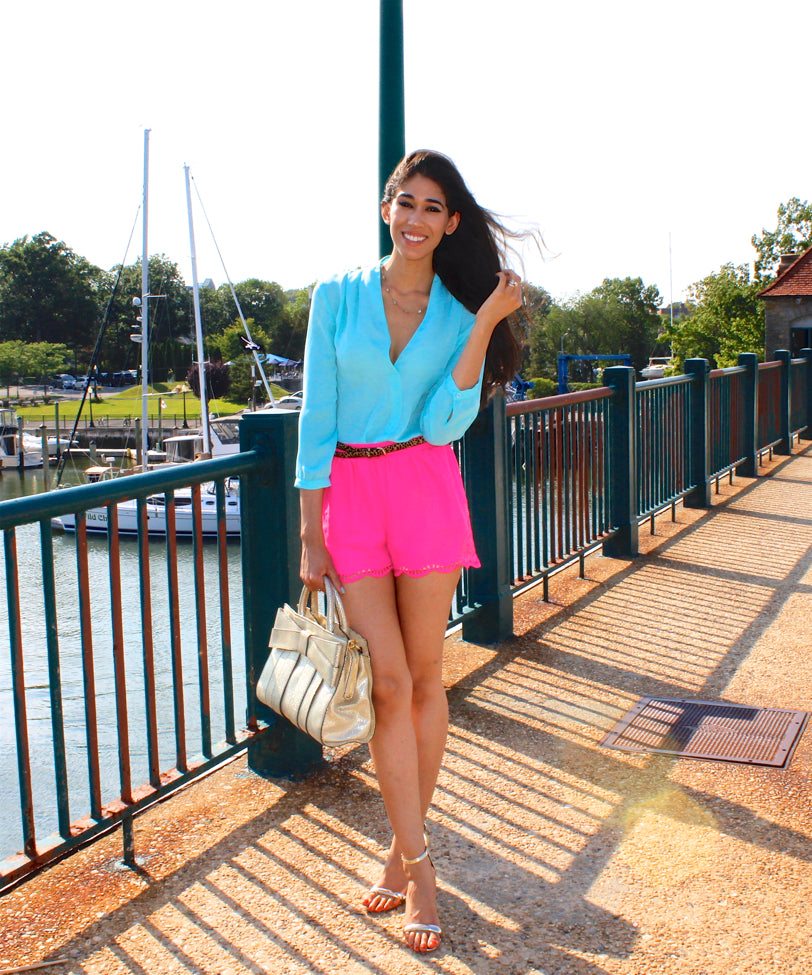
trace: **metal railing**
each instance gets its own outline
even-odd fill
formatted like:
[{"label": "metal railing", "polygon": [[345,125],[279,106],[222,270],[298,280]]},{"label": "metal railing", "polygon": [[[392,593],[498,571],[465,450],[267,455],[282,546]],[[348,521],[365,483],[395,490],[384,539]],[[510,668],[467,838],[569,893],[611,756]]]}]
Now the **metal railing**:
[{"label": "metal railing", "polygon": [[777,361],[758,364],[758,450],[767,450],[779,443],[781,439],[781,390],[782,384],[781,363]]},{"label": "metal railing", "polygon": [[709,373],[709,414],[711,427],[710,434],[710,474],[714,477],[737,466],[745,459],[746,421],[744,386],[746,379],[746,368],[740,366],[714,370]]},{"label": "metal railing", "polygon": [[808,416],[809,404],[809,392],[808,385],[805,381],[808,371],[812,366],[807,358],[798,358],[790,360],[788,381],[790,389],[789,422],[790,431],[793,436],[812,423],[812,417]]},{"label": "metal railing", "polygon": [[608,509],[608,401],[612,394],[607,388],[595,391],[565,394],[534,402],[510,404],[507,409],[510,462],[509,468],[508,521],[512,528],[512,574],[515,587],[530,581],[605,537],[610,529]]},{"label": "metal railing", "polygon": [[[132,848],[132,815],[242,749],[257,726],[237,731],[234,698],[244,684],[244,669],[233,658],[231,633],[234,559],[229,557],[226,535],[226,479],[251,469],[258,457],[248,453],[7,501],[0,505],[10,668],[10,684],[0,689],[1,709],[15,729],[13,747],[6,752],[4,774],[16,777],[19,802],[15,816],[10,782],[3,811],[0,888],[123,822],[126,859]],[[217,532],[213,545],[204,545],[201,484],[214,481]],[[137,540],[119,536],[119,502],[135,499]],[[175,530],[179,499],[192,510],[192,539],[180,541]],[[153,537],[148,498],[159,499],[167,530],[159,538]],[[100,539],[88,531],[88,515],[106,518],[109,528]],[[70,516],[75,532],[56,535],[51,520]]]},{"label": "metal railing", "polygon": [[[5,502],[0,507],[9,639],[9,686],[0,685],[0,713],[12,715],[13,737],[0,757],[2,775],[16,781],[20,800],[10,841],[21,850],[0,863],[0,889],[116,825],[123,825],[125,860],[133,862],[132,817],[142,809],[247,748],[250,767],[268,774],[300,773],[321,761],[321,748],[257,701],[254,691],[277,607],[297,596],[300,552],[298,498],[292,483],[299,428],[296,414],[267,411],[242,418],[239,454]],[[564,566],[600,545],[608,555],[636,556],[638,523],[681,500],[697,508],[710,504],[710,482],[725,468],[755,477],[762,450],[789,451],[794,436],[812,437],[812,350],[796,361],[781,353],[777,362],[757,365],[755,356],[742,356],[738,367],[710,372],[706,360],[688,360],[686,376],[635,384],[633,370],[618,366],[605,370],[605,388],[509,405],[497,394],[456,448],[464,478],[481,567],[463,573],[452,615],[469,641],[492,643],[511,634],[513,592],[542,579]],[[226,543],[225,481],[240,477],[241,537],[239,549]],[[216,483],[216,539],[210,546],[203,543],[201,483]],[[120,540],[118,503],[136,499],[137,541]],[[157,540],[150,534],[148,498],[159,494],[169,531]],[[192,542],[180,543],[174,530],[180,497],[193,511]],[[92,509],[102,509],[109,529],[101,539],[91,540],[88,530]],[[75,536],[55,537],[50,520],[75,514]],[[241,615],[245,654],[234,653],[232,630]],[[21,547],[37,554],[21,573]],[[244,693],[245,722],[238,720],[237,702]]]},{"label": "metal railing", "polygon": [[637,513],[640,518],[649,516],[680,498],[689,486],[690,441],[689,428],[691,382],[685,375],[636,383],[637,469],[638,476],[637,495]]}]

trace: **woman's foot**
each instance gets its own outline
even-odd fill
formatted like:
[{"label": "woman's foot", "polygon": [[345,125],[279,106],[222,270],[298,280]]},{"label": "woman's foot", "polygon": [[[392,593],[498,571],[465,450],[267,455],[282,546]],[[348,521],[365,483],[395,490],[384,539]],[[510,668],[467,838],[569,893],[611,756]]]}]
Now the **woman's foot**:
[{"label": "woman's foot", "polygon": [[408,885],[406,893],[406,908],[404,922],[404,934],[406,942],[413,950],[419,953],[430,952],[439,949],[441,942],[441,930],[436,905],[436,872],[426,847],[421,855],[412,859],[403,858],[403,865],[408,874]]},{"label": "woman's foot", "polygon": [[384,913],[399,908],[405,901],[408,878],[402,863],[400,855],[393,840],[379,883],[369,889],[362,901],[364,908],[371,913]]}]

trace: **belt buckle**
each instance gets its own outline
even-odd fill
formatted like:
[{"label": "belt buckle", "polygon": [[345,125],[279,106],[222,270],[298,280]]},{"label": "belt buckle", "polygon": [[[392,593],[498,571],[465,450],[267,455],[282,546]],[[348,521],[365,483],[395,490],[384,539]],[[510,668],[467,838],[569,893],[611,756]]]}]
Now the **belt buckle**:
[{"label": "belt buckle", "polygon": [[379,446],[370,448],[371,452],[372,452],[372,456],[377,457],[385,456],[386,452],[385,448]]}]

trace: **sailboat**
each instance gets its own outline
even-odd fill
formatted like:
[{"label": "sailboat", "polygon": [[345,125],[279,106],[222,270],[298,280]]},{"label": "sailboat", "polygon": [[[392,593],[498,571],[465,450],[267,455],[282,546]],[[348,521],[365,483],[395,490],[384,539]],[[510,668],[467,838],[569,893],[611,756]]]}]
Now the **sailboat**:
[{"label": "sailboat", "polygon": [[[180,463],[235,452],[239,449],[238,436],[232,425],[223,425],[222,436],[212,435],[212,424],[229,420],[211,421],[208,411],[202,327],[190,187],[189,166],[184,166],[191,249],[197,358],[200,396],[201,432],[167,439],[164,443],[167,448],[167,463]],[[142,296],[133,299],[134,306],[140,311],[138,330],[130,338],[141,345],[142,391],[142,437],[141,452],[143,471],[149,468],[148,410],[149,298],[156,298],[149,291],[148,238],[148,188],[149,130],[145,130],[142,277]],[[176,537],[190,536],[194,534],[192,488],[174,491]],[[214,483],[201,485],[201,529],[203,537],[218,537],[216,490]],[[239,479],[230,477],[225,484],[226,535],[230,537],[240,537]],[[167,525],[165,499],[162,493],[146,498],[147,530],[149,535],[166,535]],[[119,535],[138,535],[138,502],[133,499],[116,503]],[[108,513],[106,507],[88,509],[86,513],[87,532],[108,533]],[[69,532],[76,531],[76,518],[72,513],[53,520],[54,526]],[[114,476],[111,469],[98,468],[93,472],[96,480]]]}]

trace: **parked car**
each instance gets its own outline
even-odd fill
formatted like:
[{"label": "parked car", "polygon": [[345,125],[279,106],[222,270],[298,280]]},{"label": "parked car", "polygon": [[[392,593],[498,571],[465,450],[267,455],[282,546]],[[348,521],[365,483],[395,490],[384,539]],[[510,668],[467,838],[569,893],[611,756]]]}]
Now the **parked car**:
[{"label": "parked car", "polygon": [[135,385],[138,381],[137,376],[132,370],[113,373],[110,379],[110,385],[116,387]]},{"label": "parked car", "polygon": [[301,395],[297,394],[291,394],[278,399],[275,404],[276,408],[296,411],[301,410],[303,401]]},{"label": "parked car", "polygon": [[75,378],[69,374],[59,374],[54,376],[52,384],[53,388],[62,389],[71,389],[75,388],[76,384]]}]

